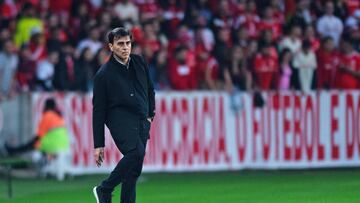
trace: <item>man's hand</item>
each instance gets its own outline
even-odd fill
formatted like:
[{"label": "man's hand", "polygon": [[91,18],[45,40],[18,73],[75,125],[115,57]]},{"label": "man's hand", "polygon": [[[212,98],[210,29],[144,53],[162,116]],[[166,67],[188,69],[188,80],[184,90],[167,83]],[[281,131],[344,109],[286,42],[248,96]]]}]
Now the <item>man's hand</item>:
[{"label": "man's hand", "polygon": [[95,148],[94,152],[94,156],[97,166],[100,167],[104,159],[104,148],[102,147],[98,148]]}]

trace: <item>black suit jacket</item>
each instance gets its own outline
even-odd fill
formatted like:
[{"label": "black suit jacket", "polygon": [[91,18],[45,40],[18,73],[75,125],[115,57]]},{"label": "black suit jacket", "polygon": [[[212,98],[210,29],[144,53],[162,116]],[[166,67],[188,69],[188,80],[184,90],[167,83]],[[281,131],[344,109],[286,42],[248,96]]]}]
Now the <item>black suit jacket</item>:
[{"label": "black suit jacket", "polygon": [[[96,148],[105,146],[104,137],[104,124],[108,127],[116,145],[123,152],[125,152],[135,148],[140,135],[142,129],[140,128],[144,119],[147,123],[146,118],[141,118],[137,110],[136,102],[134,94],[134,86],[120,73],[122,66],[112,55],[108,62],[99,69],[94,78],[93,101],[93,131],[94,147]],[[153,118],[155,115],[155,94],[152,82],[149,76],[149,71],[147,65],[142,57],[138,55],[131,54],[129,64],[135,71],[136,78],[143,89],[148,99],[148,108],[149,110],[148,117]],[[146,133],[149,134],[150,125]]]}]

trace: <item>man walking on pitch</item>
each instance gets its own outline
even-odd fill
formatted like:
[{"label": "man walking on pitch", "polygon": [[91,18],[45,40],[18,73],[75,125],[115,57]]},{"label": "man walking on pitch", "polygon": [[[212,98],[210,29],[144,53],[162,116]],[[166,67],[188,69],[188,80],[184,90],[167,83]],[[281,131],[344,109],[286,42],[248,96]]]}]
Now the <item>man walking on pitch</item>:
[{"label": "man walking on pitch", "polygon": [[149,71],[146,63],[142,57],[131,53],[131,45],[132,35],[127,29],[119,27],[112,30],[108,35],[109,48],[112,51],[112,55],[107,63],[102,66],[96,74],[94,79],[93,100],[93,122],[94,154],[97,166],[101,166],[104,159],[104,149],[105,145],[104,138],[104,123],[109,129],[112,137],[117,147],[124,156],[118,163],[107,179],[103,180],[101,184],[93,189],[97,203],[111,203],[111,194],[116,186],[122,183],[121,196],[121,203],[135,203],[137,179],[141,174],[147,141],[151,123],[155,115],[155,95],[153,85],[149,77]]}]

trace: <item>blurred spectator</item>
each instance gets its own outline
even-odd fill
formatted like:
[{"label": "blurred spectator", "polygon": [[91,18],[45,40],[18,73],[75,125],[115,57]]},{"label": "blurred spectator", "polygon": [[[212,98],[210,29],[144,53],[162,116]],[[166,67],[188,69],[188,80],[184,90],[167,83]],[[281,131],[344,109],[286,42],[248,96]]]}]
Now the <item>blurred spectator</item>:
[{"label": "blurred spectator", "polygon": [[47,56],[47,50],[45,38],[44,34],[39,31],[41,30],[34,29],[31,34],[31,36],[29,44],[29,48],[31,52],[31,60],[33,60],[36,64],[40,62],[41,60],[45,60]]},{"label": "blurred spectator", "polygon": [[230,7],[229,2],[228,0],[221,0],[217,2],[219,3],[218,4],[214,11],[214,14],[212,22],[213,29],[216,30],[226,28],[230,28],[233,26],[234,22],[233,15],[233,11]]},{"label": "blurred spectator", "polygon": [[284,13],[285,7],[284,2],[281,0],[270,0],[269,7],[271,7],[273,11],[273,15],[275,19],[279,24],[283,25],[285,22],[285,17]]},{"label": "blurred spectator", "polygon": [[93,80],[92,79],[95,74],[94,72],[93,59],[94,55],[89,47],[85,47],[82,51],[78,60],[75,62],[74,73],[75,78],[74,79],[75,83],[74,90],[84,92],[86,92],[92,89],[93,84]]},{"label": "blurred spectator", "polygon": [[289,48],[293,55],[300,51],[302,43],[301,37],[302,33],[301,27],[294,25],[291,29],[290,34],[284,37],[284,38],[280,43],[279,48],[281,52],[284,48]]},{"label": "blurred spectator", "polygon": [[197,88],[197,84],[195,67],[191,66],[189,66],[186,60],[187,48],[183,47],[185,46],[181,46],[176,48],[174,54],[174,58],[170,58],[169,65],[169,76],[172,86],[173,89],[178,90],[193,90]]},{"label": "blurred spectator", "polygon": [[18,82],[21,90],[24,91],[34,90],[35,77],[36,71],[36,64],[31,58],[31,52],[28,46],[25,45],[21,47],[19,57],[19,65],[17,75]]},{"label": "blurred spectator", "polygon": [[140,42],[143,47],[148,46],[151,50],[151,51],[155,53],[155,52],[159,51],[161,47],[161,43],[155,30],[153,25],[152,21],[148,21],[144,23],[143,27],[144,33],[144,37]]},{"label": "blurred spectator", "polygon": [[36,68],[36,90],[45,91],[49,91],[53,90],[53,80],[55,69],[55,65],[58,63],[59,59],[59,53],[55,51],[51,51],[53,52],[50,52],[48,58],[42,60],[37,63]]},{"label": "blurred spectator", "polygon": [[128,0],[123,0],[115,4],[114,11],[118,18],[123,21],[129,21],[132,23],[137,23],[139,20],[139,11],[137,6],[132,2]]},{"label": "blurred spectator", "polygon": [[248,91],[251,89],[252,83],[252,79],[251,74],[247,68],[247,64],[245,58],[245,54],[244,56],[243,49],[239,46],[234,46],[232,50],[232,57],[231,62],[229,68],[225,69],[224,72],[225,86],[227,91],[229,92],[233,92],[237,90]]},{"label": "blurred spectator", "polygon": [[355,50],[354,49],[352,44],[350,40],[345,38],[342,41],[342,51],[340,55],[340,58],[338,70],[336,74],[336,79],[337,87],[341,89],[359,89],[360,87],[359,80],[360,82],[360,57],[359,53]]},{"label": "blurred spectator", "polygon": [[225,68],[228,68],[231,58],[231,46],[232,44],[231,39],[230,30],[226,28],[221,28],[223,29],[219,29],[217,35],[217,40],[215,46],[213,50],[213,54],[216,59],[218,62],[220,67],[220,71],[223,72]]},{"label": "blurred spectator", "polygon": [[261,52],[257,54],[255,58],[254,59],[253,64],[254,70],[253,70],[255,77],[255,86],[261,90],[269,90],[273,88],[277,82],[278,64],[277,59],[272,56],[271,53],[271,45],[269,44],[263,44],[261,48]]},{"label": "blurred spectator", "polygon": [[195,32],[195,42],[196,64],[196,68],[198,84],[200,89],[207,89],[216,90],[220,88],[220,83],[218,79],[219,77],[219,68],[217,60],[214,57],[211,53],[212,47],[212,46],[207,45],[203,36],[204,31],[202,28],[198,28]]},{"label": "blurred spectator", "polygon": [[169,74],[168,69],[168,60],[167,62],[168,57],[167,53],[165,49],[160,49],[154,56],[152,60],[149,64],[149,70],[150,76],[154,84],[154,88],[158,90],[161,89],[170,89],[170,83],[168,78]]},{"label": "blurred spectator", "polygon": [[87,4],[83,1],[78,4],[74,4],[72,10],[72,15],[70,19],[70,26],[78,29],[72,29],[72,35],[77,39],[82,39],[86,37],[87,37],[87,32],[89,28],[88,28],[91,18],[90,14],[91,14],[90,10]]},{"label": "blurred spectator", "polygon": [[142,54],[145,60],[149,62],[151,61],[154,56],[155,52],[151,49],[150,45],[146,45],[144,46],[143,47],[143,52]]},{"label": "blurred spectator", "polygon": [[358,52],[360,52],[360,6],[358,3],[357,5],[358,9],[357,10],[353,10],[352,15],[347,18],[345,24],[346,25],[345,30],[345,35],[347,34],[350,39],[351,39],[355,49]]},{"label": "blurred spectator", "polygon": [[360,8],[360,4],[358,0],[343,0],[341,1],[345,1],[345,3],[347,7],[348,15],[352,15],[357,11],[355,10],[359,10]]},{"label": "blurred spectator", "polygon": [[359,31],[360,17],[360,9],[359,9],[355,11],[354,11],[353,15],[349,16],[346,20],[345,23],[346,28],[347,28],[351,31]]},{"label": "blurred spectator", "polygon": [[15,51],[15,46],[12,41],[9,39],[4,42],[4,47],[3,49],[0,53],[0,101],[2,96],[6,96],[5,97],[9,96],[13,93],[15,85],[14,86],[15,82],[14,78],[18,65],[18,57]]},{"label": "blurred spectator", "polygon": [[140,22],[144,22],[151,19],[155,19],[158,17],[161,12],[160,11],[160,7],[156,0],[136,0],[137,4],[139,7],[139,16]]},{"label": "blurred spectator", "polygon": [[178,0],[168,0],[164,1],[160,1],[162,4],[163,13],[162,11],[163,25],[163,30],[167,32],[168,36],[175,36],[176,34],[176,29],[184,18],[185,16],[185,7],[183,4],[184,1]]},{"label": "blurred spectator", "polygon": [[189,26],[194,27],[198,20],[194,21],[194,19],[201,19],[203,25],[207,26],[210,22],[213,14],[210,9],[210,2],[207,0],[195,0],[191,2],[193,3],[187,3],[187,7],[185,11],[184,22],[189,25]]},{"label": "blurred spectator", "polygon": [[334,1],[334,15],[338,17],[342,20],[345,20],[348,15],[348,11],[347,2],[349,0],[338,0]]},{"label": "blurred spectator", "polygon": [[162,29],[160,22],[161,21],[155,20],[150,21],[152,22],[152,26],[153,30],[156,34],[158,39],[159,40],[162,47],[167,47],[169,42],[168,41],[168,36],[166,36]]},{"label": "blurred spectator", "polygon": [[62,41],[62,36],[60,28],[51,28],[49,31],[49,38],[48,38],[46,43],[46,47],[48,51],[60,51],[62,45],[65,41],[66,40]]},{"label": "blurred spectator", "polygon": [[256,56],[258,52],[259,45],[257,41],[258,40],[250,40],[249,43],[250,44],[246,47],[245,52],[246,57],[248,64],[252,64],[253,62],[253,60]]},{"label": "blurred spectator", "polygon": [[15,43],[17,47],[21,47],[21,46],[29,41],[32,33],[37,32],[42,32],[44,27],[43,22],[37,17],[36,16],[36,12],[35,8],[30,2],[23,4],[22,12],[22,15],[18,21],[16,27],[15,39]]},{"label": "blurred spectator", "polygon": [[249,45],[249,39],[248,30],[244,27],[240,27],[239,29],[234,32],[236,32],[235,35],[235,44],[245,48]]},{"label": "blurred spectator", "polygon": [[3,47],[4,46],[4,42],[7,41],[7,40],[12,38],[11,33],[12,32],[8,29],[4,28],[5,29],[0,29],[0,47]]},{"label": "blurred spectator", "polygon": [[99,34],[103,36],[102,40],[99,41],[106,41],[105,33],[107,32],[109,27],[111,27],[115,24],[117,24],[117,19],[116,19],[114,14],[106,12],[103,12],[99,14],[97,22],[98,26],[98,31],[102,34]]},{"label": "blurred spectator", "polygon": [[282,27],[280,23],[275,17],[273,10],[273,8],[269,6],[270,7],[266,7],[262,19],[259,24],[259,30],[262,31],[267,30],[271,30],[272,32],[272,36],[273,40],[275,40],[279,39],[282,34]]},{"label": "blurred spectator", "polygon": [[296,11],[294,14],[290,19],[288,23],[289,28],[293,27],[294,26],[299,26],[303,29],[305,29],[306,26],[312,24],[313,18],[310,8],[310,1],[308,0],[300,0],[297,5]]},{"label": "blurred spectator", "polygon": [[316,52],[319,49],[320,45],[320,41],[316,36],[315,29],[312,25],[308,25],[305,27],[304,34],[304,39],[302,40],[306,40],[310,41],[311,45],[311,47],[312,51]]},{"label": "blurred spectator", "polygon": [[256,9],[256,5],[254,1],[248,1],[246,5],[246,9],[244,13],[239,15],[236,19],[234,23],[234,28],[237,29],[244,28],[247,32],[248,36],[251,38],[257,38],[258,34],[259,24],[261,20],[257,13]]},{"label": "blurred spectator", "polygon": [[77,49],[78,55],[79,53],[80,55],[87,46],[90,50],[92,54],[96,54],[99,49],[103,46],[103,42],[99,41],[100,34],[98,28],[94,26],[95,27],[90,28],[88,38],[86,38],[80,41],[78,46]]},{"label": "blurred spectator", "polygon": [[271,55],[274,59],[278,59],[278,53],[276,47],[276,42],[273,37],[273,33],[271,29],[267,29],[262,31],[261,37],[259,41],[259,45],[261,48],[263,44],[267,44],[271,46],[270,49]]},{"label": "blurred spectator", "polygon": [[74,55],[74,49],[71,45],[70,43],[66,43],[61,46],[61,49],[59,57],[59,62],[55,67],[53,81],[53,85],[55,90],[61,91],[65,91],[74,90],[75,82],[75,63],[73,55]]},{"label": "blurred spectator", "polygon": [[204,47],[205,49],[209,51],[212,50],[215,44],[215,38],[214,34],[206,25],[205,19],[201,17],[200,16],[197,20],[196,24],[196,28],[194,28],[195,36],[195,44],[199,41],[201,41],[201,43]]},{"label": "blurred spectator", "polygon": [[328,1],[325,6],[325,14],[320,18],[319,19],[317,23],[317,30],[321,37],[329,36],[333,37],[336,46],[338,45],[340,37],[343,31],[343,23],[340,18],[336,17],[334,14],[334,6],[332,2]]},{"label": "blurred spectator", "polygon": [[291,86],[291,79],[292,71],[291,66],[292,54],[290,50],[291,49],[286,48],[284,49],[283,49],[280,55],[279,62],[280,71],[279,80],[279,90],[289,90]]},{"label": "blurred spectator", "polygon": [[19,10],[16,4],[13,0],[2,0],[0,3],[0,14],[1,12],[0,23],[2,20],[5,21],[12,19],[10,18],[15,18],[18,14]]},{"label": "blurred spectator", "polygon": [[294,56],[293,64],[295,68],[300,69],[298,70],[299,76],[299,82],[300,80],[301,90],[306,93],[310,92],[312,85],[313,81],[313,77],[314,71],[317,67],[317,63],[315,53],[312,51],[311,46],[311,42],[307,40],[305,40],[302,45],[302,47],[301,51]]},{"label": "blurred spectator", "polygon": [[332,37],[325,37],[322,41],[322,45],[320,49],[318,50],[317,55],[317,62],[318,66],[317,73],[317,87],[321,89],[329,89],[334,87],[334,82],[336,69],[339,63],[339,56],[336,50],[335,49],[335,45]]}]

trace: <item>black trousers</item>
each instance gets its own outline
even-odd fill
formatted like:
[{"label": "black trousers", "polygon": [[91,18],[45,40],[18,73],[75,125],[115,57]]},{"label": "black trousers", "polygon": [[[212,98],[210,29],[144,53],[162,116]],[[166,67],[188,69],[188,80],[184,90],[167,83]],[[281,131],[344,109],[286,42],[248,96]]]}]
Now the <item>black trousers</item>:
[{"label": "black trousers", "polygon": [[135,203],[136,197],[136,182],[142,171],[143,164],[145,153],[148,136],[149,129],[146,129],[144,122],[149,122],[146,120],[140,121],[140,133],[136,148],[124,153],[123,152],[123,157],[118,163],[107,179],[106,179],[101,183],[100,188],[104,193],[111,193],[118,184],[122,183],[121,194],[121,203]]},{"label": "black trousers", "polygon": [[21,154],[22,153],[30,151],[35,149],[35,145],[39,138],[38,136],[37,136],[33,138],[26,143],[21,145],[15,146],[13,146],[5,145],[7,151],[9,155]]}]

